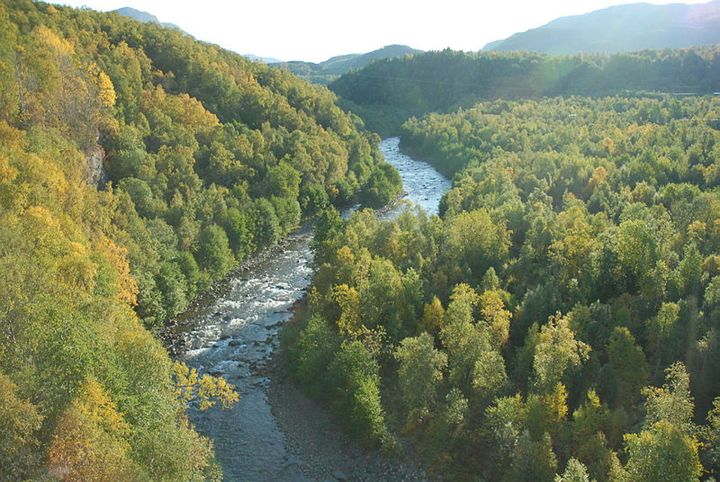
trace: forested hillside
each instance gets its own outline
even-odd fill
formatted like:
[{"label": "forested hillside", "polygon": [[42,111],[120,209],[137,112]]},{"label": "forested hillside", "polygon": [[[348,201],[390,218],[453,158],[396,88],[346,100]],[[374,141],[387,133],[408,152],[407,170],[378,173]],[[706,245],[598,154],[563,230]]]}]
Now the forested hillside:
[{"label": "forested hillside", "polygon": [[306,317],[287,344],[295,375],[308,392],[330,404],[360,439],[393,448],[398,433],[413,437],[430,472],[448,480],[569,481],[690,481],[720,474],[720,229],[720,100],[713,97],[641,99],[610,97],[485,102],[465,111],[410,120],[403,126],[402,145],[454,176],[453,187],[442,200],[440,218],[410,211],[393,221],[380,221],[368,210],[345,221],[330,213],[322,218],[316,239],[317,267]]},{"label": "forested hillside", "polygon": [[203,480],[220,478],[209,441],[194,432],[185,415],[186,404],[231,403],[238,397],[222,379],[206,377],[171,362],[162,346],[146,328],[155,329],[186,307],[190,300],[256,250],[272,244],[331,203],[342,204],[356,200],[381,207],[400,190],[396,172],[381,160],[374,136],[362,132],[360,121],[340,111],[331,92],[174,31],[111,14],[65,8],[27,0],[0,1],[0,434],[0,480]]},{"label": "forested hillside", "polygon": [[583,95],[598,96],[655,92],[705,94],[718,91],[720,84],[720,50],[714,47],[680,50],[646,51],[608,56],[603,54],[566,56],[551,56],[534,53],[464,53],[447,50],[398,59],[378,61],[361,70],[347,74],[332,83],[329,87],[344,99],[346,107],[363,117],[370,129],[385,134],[397,134],[401,124],[411,116],[419,116],[432,112],[447,112],[469,107],[480,100],[537,98],[545,96]]}]

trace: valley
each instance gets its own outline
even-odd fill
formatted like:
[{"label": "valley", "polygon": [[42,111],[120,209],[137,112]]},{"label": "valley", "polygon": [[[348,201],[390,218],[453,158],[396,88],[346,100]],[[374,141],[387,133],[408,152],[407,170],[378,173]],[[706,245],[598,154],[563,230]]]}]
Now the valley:
[{"label": "valley", "polygon": [[[331,479],[334,473],[343,473],[353,480],[395,480],[396,471],[408,471],[407,480],[425,480],[418,468],[405,468],[402,462],[385,460],[381,452],[365,450],[350,440],[324,408],[310,401],[286,381],[273,362],[273,356],[279,345],[282,328],[292,315],[294,307],[305,297],[313,272],[311,244],[312,231],[309,227],[289,236],[288,240],[229,279],[221,297],[206,303],[181,317],[181,321],[174,329],[177,334],[173,349],[188,365],[201,371],[224,377],[237,387],[241,400],[229,410],[191,411],[191,419],[201,433],[213,440],[217,456],[228,480],[308,480]],[[435,213],[441,196],[450,188],[449,182],[426,163],[409,158],[398,151],[398,138],[381,141],[380,149],[386,160],[398,170],[406,193],[401,204],[383,214],[390,219],[414,204]],[[323,422],[303,424],[292,420],[298,416]],[[311,449],[305,443],[309,440],[322,440],[323,444]]]},{"label": "valley", "polygon": [[[0,481],[304,481],[695,482],[720,479],[720,49],[718,0],[691,4],[619,4],[598,0],[595,11],[515,0],[490,5],[448,0],[441,5],[398,5],[369,0],[356,10],[305,2],[156,2],[110,10],[102,0],[66,0],[60,5],[31,0],[0,0]],[[237,52],[271,53],[279,58],[330,58],[323,62],[281,61]]]}]

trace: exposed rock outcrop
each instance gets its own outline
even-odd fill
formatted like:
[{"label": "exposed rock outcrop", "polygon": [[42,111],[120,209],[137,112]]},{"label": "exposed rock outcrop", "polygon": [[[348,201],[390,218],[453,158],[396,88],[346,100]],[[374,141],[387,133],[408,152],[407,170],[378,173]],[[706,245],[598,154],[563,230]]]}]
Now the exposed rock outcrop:
[{"label": "exposed rock outcrop", "polygon": [[98,188],[98,190],[102,190],[108,180],[103,164],[105,154],[104,149],[99,145],[96,146],[87,152],[87,179],[88,183]]}]

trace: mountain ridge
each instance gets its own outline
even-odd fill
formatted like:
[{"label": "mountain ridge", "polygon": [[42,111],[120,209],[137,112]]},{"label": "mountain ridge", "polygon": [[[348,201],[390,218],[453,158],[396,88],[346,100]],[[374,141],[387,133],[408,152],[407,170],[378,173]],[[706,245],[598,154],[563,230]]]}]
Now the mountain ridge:
[{"label": "mountain ridge", "polygon": [[628,52],[646,49],[683,48],[720,43],[720,1],[714,0],[703,4],[691,4],[677,3],[665,5],[655,5],[647,3],[637,3],[613,6],[578,15],[560,17],[539,27],[516,33],[505,39],[491,42],[483,47],[482,51],[533,51],[554,54],[597,53],[613,53]]},{"label": "mountain ridge", "polygon": [[322,84],[327,84],[349,71],[362,68],[377,60],[400,57],[422,53],[424,52],[405,45],[393,44],[365,53],[344,54],[332,57],[324,61],[317,63],[301,61],[291,61],[278,63],[274,66],[287,70],[309,81]]},{"label": "mountain ridge", "polygon": [[143,23],[153,23],[165,28],[176,30],[183,31],[180,27],[175,24],[166,22],[162,22],[154,15],[148,12],[129,7],[122,7],[111,12],[112,13],[116,13],[123,16],[128,17]]},{"label": "mountain ridge", "polygon": [[241,55],[253,61],[259,62],[267,64],[281,63],[283,61],[282,60],[272,57],[259,56],[254,54],[246,53]]}]

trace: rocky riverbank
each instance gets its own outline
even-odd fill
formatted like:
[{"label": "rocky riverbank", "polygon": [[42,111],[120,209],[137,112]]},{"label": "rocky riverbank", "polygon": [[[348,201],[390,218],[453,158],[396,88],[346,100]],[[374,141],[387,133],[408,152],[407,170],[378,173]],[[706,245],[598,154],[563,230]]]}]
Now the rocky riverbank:
[{"label": "rocky riverbank", "polygon": [[280,430],[284,435],[287,448],[297,459],[303,461],[297,468],[304,476],[312,480],[325,481],[429,481],[422,469],[416,461],[409,447],[399,455],[387,454],[378,449],[368,449],[360,446],[341,430],[339,420],[327,411],[326,407],[305,396],[294,383],[279,360],[283,351],[277,350],[274,354],[269,376],[270,380],[268,395],[273,414]]},{"label": "rocky riverbank", "polygon": [[[201,372],[222,376],[235,385],[241,398],[237,404],[226,411],[216,407],[205,412],[191,409],[189,415],[198,431],[212,440],[227,481],[315,481],[338,480],[373,481],[423,481],[427,478],[412,456],[412,449],[402,440],[399,454],[411,454],[403,457],[361,447],[341,431],[342,424],[329,413],[326,407],[308,399],[295,387],[278,362],[280,333],[291,319],[298,302],[304,298],[313,272],[310,228],[306,227],[281,243],[250,258],[222,282],[215,285],[169,326],[164,337],[174,356]],[[399,168],[409,202],[423,206],[425,202],[430,213],[436,212],[437,202],[450,184],[428,165],[418,164],[398,152],[396,139],[384,140],[381,148],[387,159]],[[392,217],[403,209],[406,201],[397,201],[386,209],[385,216]]]}]

